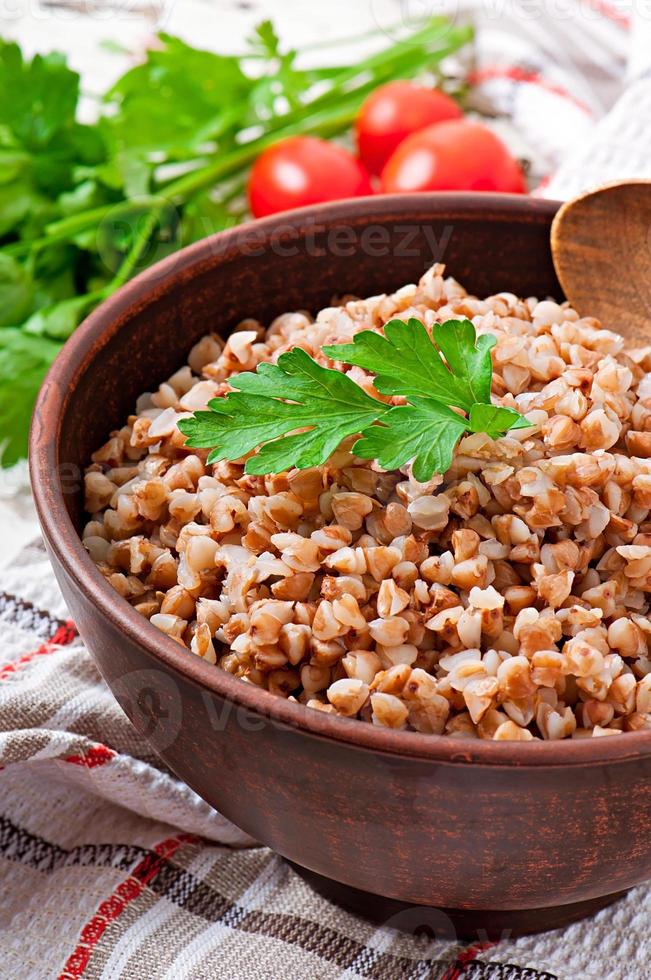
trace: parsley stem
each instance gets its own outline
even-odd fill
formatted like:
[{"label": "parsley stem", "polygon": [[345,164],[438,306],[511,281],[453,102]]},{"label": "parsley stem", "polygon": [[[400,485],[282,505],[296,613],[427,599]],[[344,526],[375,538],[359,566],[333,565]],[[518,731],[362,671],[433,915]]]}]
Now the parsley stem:
[{"label": "parsley stem", "polygon": [[[141,208],[147,205],[149,198],[140,198],[136,200],[126,198],[119,201],[79,213],[49,224],[45,228],[45,235],[31,240],[26,239],[3,246],[2,251],[6,254],[17,256],[29,253],[59,242],[71,241],[75,235],[82,233],[95,225],[100,226],[102,221],[111,216],[117,216],[136,207]],[[159,198],[151,197],[151,204],[160,203]]]},{"label": "parsley stem", "polygon": [[145,217],[132,245],[118,269],[114,277],[106,288],[107,295],[114,292],[129,279],[136,268],[144,250],[147,246],[161,215],[163,208],[159,205],[151,210]]}]

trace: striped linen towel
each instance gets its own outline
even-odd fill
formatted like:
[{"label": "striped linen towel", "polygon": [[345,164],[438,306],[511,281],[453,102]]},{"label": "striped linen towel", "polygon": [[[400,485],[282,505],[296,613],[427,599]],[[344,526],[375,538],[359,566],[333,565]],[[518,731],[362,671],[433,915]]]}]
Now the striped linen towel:
[{"label": "striped linen towel", "polygon": [[398,931],[394,919],[378,928],[318,897],[279,857],[249,839],[171,775],[136,733],[108,690],[68,618],[40,540],[27,548],[0,575],[0,618],[4,638],[0,650],[0,977],[4,980],[323,980],[619,980],[646,980],[651,953],[647,922],[651,911],[651,888],[638,888],[593,918],[542,936],[470,945],[432,940]]}]

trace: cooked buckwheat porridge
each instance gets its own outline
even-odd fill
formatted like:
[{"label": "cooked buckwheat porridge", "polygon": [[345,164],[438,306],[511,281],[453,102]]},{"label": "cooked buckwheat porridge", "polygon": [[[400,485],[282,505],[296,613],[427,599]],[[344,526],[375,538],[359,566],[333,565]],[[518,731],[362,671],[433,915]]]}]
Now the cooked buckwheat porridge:
[{"label": "cooked buckwheat porridge", "polygon": [[[141,395],[134,413],[93,456],[85,478],[86,507],[91,517],[83,533],[84,545],[112,587],[156,627],[211,664],[279,696],[297,700],[311,708],[392,728],[453,737],[522,740],[615,735],[651,727],[651,372],[651,348],[625,351],[623,339],[565,305],[504,293],[478,300],[435,265],[416,285],[364,300],[349,297],[313,318],[304,312],[285,313],[268,326],[246,319],[225,343],[216,333],[207,334],[190,351],[187,363],[154,392]],[[326,344],[345,342],[362,329],[379,330],[391,318],[418,317],[426,327],[453,318],[471,318],[478,334],[494,334],[492,396],[495,403],[520,410],[533,425],[496,439],[477,433],[460,438],[451,468],[424,484],[414,480],[409,465],[390,473],[351,454],[349,438],[324,466],[267,476],[245,475],[244,460],[207,465],[208,450],[188,450],[176,423],[230,390],[229,379],[298,346],[326,366],[336,366],[320,350]],[[348,376],[377,398],[372,376],[354,366]]]}]

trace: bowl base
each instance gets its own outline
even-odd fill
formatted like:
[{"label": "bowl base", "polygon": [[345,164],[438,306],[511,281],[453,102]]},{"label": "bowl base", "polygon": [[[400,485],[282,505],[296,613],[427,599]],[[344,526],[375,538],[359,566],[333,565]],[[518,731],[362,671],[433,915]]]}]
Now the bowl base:
[{"label": "bowl base", "polygon": [[300,876],[319,894],[328,900],[379,925],[384,925],[413,934],[426,934],[439,939],[481,941],[506,939],[560,928],[594,914],[626,894],[626,890],[604,896],[570,904],[535,909],[505,910],[445,909],[424,905],[416,905],[357,889],[326,877],[288,861],[293,870]]}]

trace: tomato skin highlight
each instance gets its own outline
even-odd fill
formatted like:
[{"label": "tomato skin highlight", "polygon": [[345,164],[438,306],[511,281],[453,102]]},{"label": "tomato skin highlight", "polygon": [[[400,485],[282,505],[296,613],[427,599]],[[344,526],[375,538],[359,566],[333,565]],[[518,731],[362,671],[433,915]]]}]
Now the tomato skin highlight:
[{"label": "tomato skin highlight", "polygon": [[527,188],[521,168],[499,137],[481,123],[464,119],[445,122],[431,126],[409,137],[399,146],[386,165],[381,176],[382,191],[388,193],[455,190],[466,191],[491,191],[513,193],[527,193]]},{"label": "tomato skin highlight", "polygon": [[359,161],[345,149],[335,144],[311,136],[296,136],[282,140],[263,151],[253,165],[248,182],[248,197],[251,210],[256,218],[302,206],[372,193],[369,175]]},{"label": "tomato skin highlight", "polygon": [[356,135],[359,157],[371,174],[380,174],[385,164],[402,141],[410,135],[432,124],[462,117],[462,111],[452,98],[439,90],[425,87],[409,81],[394,81],[378,87],[363,103],[356,122]]}]

